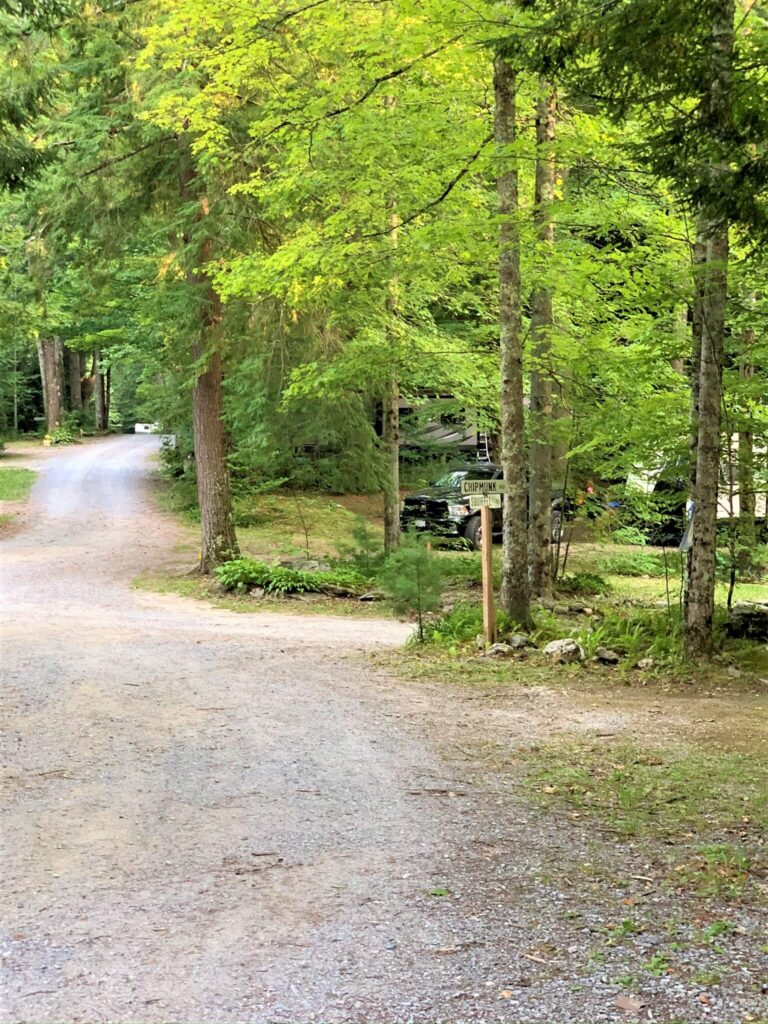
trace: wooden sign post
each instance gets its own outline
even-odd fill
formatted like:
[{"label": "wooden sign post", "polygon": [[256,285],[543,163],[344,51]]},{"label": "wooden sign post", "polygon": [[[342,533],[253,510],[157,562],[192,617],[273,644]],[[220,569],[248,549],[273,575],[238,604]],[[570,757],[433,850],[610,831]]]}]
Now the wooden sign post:
[{"label": "wooden sign post", "polygon": [[500,480],[464,480],[461,485],[462,493],[468,496],[470,508],[480,508],[482,578],[482,593],[484,638],[486,645],[493,644],[497,638],[497,626],[493,572],[493,535],[492,508],[501,508],[504,483]]},{"label": "wooden sign post", "polygon": [[490,505],[486,505],[480,510],[481,520],[482,593],[484,637],[487,646],[496,642],[497,634],[497,627],[493,572],[493,538],[492,513]]}]

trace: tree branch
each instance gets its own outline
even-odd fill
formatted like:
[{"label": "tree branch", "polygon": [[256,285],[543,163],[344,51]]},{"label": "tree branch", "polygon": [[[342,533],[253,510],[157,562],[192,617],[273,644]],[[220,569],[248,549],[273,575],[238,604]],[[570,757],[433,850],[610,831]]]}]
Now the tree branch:
[{"label": "tree branch", "polygon": [[377,77],[373,81],[363,93],[349,103],[322,114],[319,118],[296,122],[284,120],[267,132],[266,139],[286,127],[304,128],[316,124],[321,121],[333,118],[349,111],[363,104],[381,85],[398,78],[405,74],[421,62],[443,51],[463,37],[459,35],[447,40],[444,44],[424,53],[398,68]]},{"label": "tree branch", "polygon": [[[459,183],[463,179],[480,156],[485,148],[494,138],[493,132],[484,138],[480,146],[467,160],[463,166],[447,184],[439,195],[419,209],[401,219],[398,226],[402,228],[445,200]],[[392,229],[389,227],[382,230],[362,235],[362,239],[370,239],[383,236],[390,233]]]},{"label": "tree branch", "polygon": [[106,160],[99,164],[82,173],[79,177],[84,178],[91,176],[107,168],[130,159],[152,147],[174,139],[176,136],[171,134],[152,141],[126,154]]}]

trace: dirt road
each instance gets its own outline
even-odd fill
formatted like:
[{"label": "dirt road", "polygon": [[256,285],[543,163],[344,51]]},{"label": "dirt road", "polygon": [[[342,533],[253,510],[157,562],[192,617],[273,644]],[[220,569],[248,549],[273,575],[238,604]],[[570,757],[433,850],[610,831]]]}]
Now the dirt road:
[{"label": "dirt road", "polygon": [[[596,936],[627,891],[591,873],[588,911],[562,867],[614,861],[614,852],[543,821],[460,754],[451,762],[439,756],[444,735],[470,713],[453,697],[394,683],[371,670],[358,652],[402,642],[406,628],[398,623],[300,616],[239,615],[130,590],[132,577],[167,560],[176,540],[174,524],[154,509],[146,485],[154,439],[120,437],[47,456],[22,530],[2,542],[0,569],[1,658],[4,708],[3,985],[0,1019],[7,1022],[282,1022],[595,1021],[623,1019],[610,969],[591,958]],[[752,996],[695,1004],[695,986],[654,981],[656,1021],[690,1006],[690,1019],[731,1020],[755,1008]],[[533,719],[524,694],[512,716],[524,734]]]}]

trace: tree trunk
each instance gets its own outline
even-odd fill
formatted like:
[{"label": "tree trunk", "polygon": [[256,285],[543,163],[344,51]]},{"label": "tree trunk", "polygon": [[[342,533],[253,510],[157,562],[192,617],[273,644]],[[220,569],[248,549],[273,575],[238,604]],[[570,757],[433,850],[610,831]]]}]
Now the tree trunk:
[{"label": "tree trunk", "polygon": [[81,362],[82,378],[82,393],[83,409],[87,408],[91,400],[95,393],[97,358],[97,352],[92,353],[92,363],[90,372],[86,373],[85,362],[85,356],[83,353]]},{"label": "tree trunk", "polygon": [[382,439],[385,457],[384,476],[384,542],[385,554],[389,555],[399,546],[400,538],[399,448],[400,444],[399,411],[399,389],[396,377],[391,376],[386,385],[382,406]]},{"label": "tree trunk", "polygon": [[[692,257],[694,277],[693,284],[693,299],[691,309],[691,362],[690,371],[689,448],[689,494],[692,503],[695,498],[697,467],[702,340],[702,333],[704,321],[705,279],[707,247],[702,231],[703,225],[699,223],[693,248]],[[691,575],[692,547],[686,553],[686,583],[683,600],[684,616],[687,622],[689,593],[688,581]]]},{"label": "tree trunk", "polygon": [[61,339],[57,337],[39,339],[37,345],[41,376],[46,429],[49,434],[57,427],[61,425],[64,406],[63,367],[63,353]]},{"label": "tree trunk", "polygon": [[[702,213],[702,240],[706,241],[706,263],[703,288],[696,475],[694,495],[694,515],[685,611],[685,647],[688,657],[699,657],[712,651],[713,638],[716,550],[717,507],[721,441],[722,370],[727,294],[727,274],[729,250],[729,227],[727,219],[711,198]],[[727,137],[730,115],[734,36],[734,0],[719,0],[713,15],[712,56],[708,91],[702,101],[703,115],[710,126],[714,142],[721,143]],[[713,164],[709,170],[709,183],[713,193],[718,194],[719,178],[728,171],[724,164]]]},{"label": "tree trunk", "polygon": [[[385,458],[384,475],[384,545],[385,555],[391,554],[400,545],[400,427],[399,414],[400,388],[398,370],[397,336],[394,321],[398,314],[398,277],[393,273],[390,279],[387,301],[387,311],[390,324],[388,335],[389,347],[391,351],[389,375],[385,385],[382,406],[382,440]],[[387,203],[390,213],[390,243],[394,257],[398,245],[399,221],[395,197],[391,195]],[[386,109],[394,108],[394,97],[385,97],[384,104]]]},{"label": "tree trunk", "polygon": [[74,411],[82,410],[83,406],[82,383],[82,374],[81,353],[71,349],[67,348],[66,353],[69,387],[70,408]]},{"label": "tree trunk", "polygon": [[530,619],[527,562],[527,508],[523,395],[519,228],[516,220],[518,207],[518,174],[515,160],[504,150],[515,141],[516,73],[503,56],[498,53],[494,61],[495,133],[500,165],[497,174],[498,207],[501,218],[499,244],[499,302],[500,338],[502,465],[506,489],[503,507],[503,536],[501,604],[504,610],[517,624],[527,625]]},{"label": "tree trunk", "polygon": [[[201,520],[200,571],[208,575],[218,564],[240,556],[234,523],[228,463],[229,444],[223,418],[223,367],[220,347],[221,299],[203,267],[212,259],[212,238],[204,232],[193,257],[194,267],[187,272],[187,280],[194,292],[199,306],[199,335],[191,346],[191,360],[197,371],[193,392],[193,431],[198,497]],[[179,178],[181,199],[186,202],[198,200],[198,228],[210,214],[208,197],[199,190],[186,145],[183,141],[182,162]],[[185,233],[184,242],[188,245],[192,239]]]},{"label": "tree trunk", "polygon": [[223,402],[222,393],[223,373],[221,355],[217,349],[208,350],[206,359],[207,328],[203,333],[203,339],[192,347],[192,356],[195,361],[205,361],[205,368],[196,378],[193,396],[193,427],[198,497],[201,516],[201,540],[200,569],[207,575],[220,563],[240,556],[234,524],[227,459],[229,448],[223,422]]},{"label": "tree trunk", "polygon": [[94,350],[94,390],[95,412],[95,427],[97,431],[106,431],[108,427],[108,390],[105,372],[101,362],[102,358],[100,350]]},{"label": "tree trunk", "polygon": [[[756,500],[754,476],[754,440],[752,432],[747,429],[740,429],[738,436],[738,460],[737,464],[739,505],[738,544],[738,565],[741,572],[749,572],[752,568],[754,550],[757,543],[756,514]],[[754,368],[751,364],[748,351],[754,339],[754,331],[748,331],[746,337],[747,351],[741,361],[740,374],[743,380],[750,380],[754,374]]]},{"label": "tree trunk", "polygon": [[552,383],[549,364],[551,356],[551,331],[553,320],[552,294],[549,282],[551,249],[554,241],[554,226],[551,214],[555,185],[555,161],[554,156],[556,93],[545,79],[540,79],[536,121],[537,151],[535,178],[535,200],[534,215],[541,252],[536,275],[545,282],[536,286],[531,294],[531,384],[529,478],[529,521],[528,554],[531,593],[538,596],[550,594],[552,586],[551,538],[552,534]]}]

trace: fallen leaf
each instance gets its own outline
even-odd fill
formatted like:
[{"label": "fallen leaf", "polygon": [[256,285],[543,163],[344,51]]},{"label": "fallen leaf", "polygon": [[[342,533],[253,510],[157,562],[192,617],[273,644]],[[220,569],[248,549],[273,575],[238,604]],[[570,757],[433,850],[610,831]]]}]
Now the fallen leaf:
[{"label": "fallen leaf", "polygon": [[499,994],[499,998],[506,999],[511,998],[514,994],[513,990],[509,989],[503,989]]},{"label": "fallen leaf", "polygon": [[622,1010],[630,1012],[638,1012],[647,1004],[643,1000],[635,997],[625,996],[623,995],[616,998],[615,1003],[616,1007]]}]

